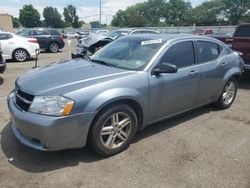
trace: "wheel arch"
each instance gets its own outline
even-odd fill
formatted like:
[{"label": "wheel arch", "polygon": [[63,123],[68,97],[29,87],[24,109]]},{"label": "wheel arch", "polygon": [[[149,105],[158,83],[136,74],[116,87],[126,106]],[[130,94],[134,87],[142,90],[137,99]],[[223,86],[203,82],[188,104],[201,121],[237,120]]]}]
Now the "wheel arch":
[{"label": "wheel arch", "polygon": [[89,130],[90,133],[90,131],[93,126],[95,122],[98,118],[106,109],[111,107],[112,106],[122,104],[128,105],[130,107],[134,110],[137,116],[138,120],[137,131],[139,131],[143,129],[143,119],[145,114],[144,114],[142,106],[138,101],[132,98],[126,97],[122,98],[117,98],[107,101],[97,108],[96,113],[94,117],[91,122]]},{"label": "wheel arch", "polygon": [[20,49],[26,51],[28,56],[28,60],[30,58],[30,54],[28,50],[22,47],[19,47],[15,48],[12,52],[12,57],[14,60],[14,52]]}]

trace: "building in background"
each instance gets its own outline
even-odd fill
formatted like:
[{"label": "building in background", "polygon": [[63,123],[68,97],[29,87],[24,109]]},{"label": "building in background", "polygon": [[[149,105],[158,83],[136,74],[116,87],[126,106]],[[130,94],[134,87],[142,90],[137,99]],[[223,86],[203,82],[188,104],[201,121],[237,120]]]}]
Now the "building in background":
[{"label": "building in background", "polygon": [[0,14],[0,29],[8,32],[13,32],[12,17],[11,15],[7,14]]}]

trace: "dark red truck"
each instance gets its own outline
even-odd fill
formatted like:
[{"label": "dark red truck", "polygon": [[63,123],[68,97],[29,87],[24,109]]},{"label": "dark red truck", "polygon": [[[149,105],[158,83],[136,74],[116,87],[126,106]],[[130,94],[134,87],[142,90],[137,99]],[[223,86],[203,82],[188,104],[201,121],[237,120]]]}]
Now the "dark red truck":
[{"label": "dark red truck", "polygon": [[230,45],[233,50],[239,52],[239,53],[245,62],[245,69],[249,71],[250,71],[250,23],[246,23],[244,24],[240,24],[236,29],[233,35],[233,37],[227,36],[213,36],[213,37],[218,39],[227,44]]}]

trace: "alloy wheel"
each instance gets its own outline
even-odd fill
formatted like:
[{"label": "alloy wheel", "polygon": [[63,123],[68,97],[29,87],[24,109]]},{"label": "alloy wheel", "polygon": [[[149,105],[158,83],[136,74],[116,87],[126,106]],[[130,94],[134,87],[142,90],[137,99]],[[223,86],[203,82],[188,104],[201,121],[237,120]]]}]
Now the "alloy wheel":
[{"label": "alloy wheel", "polygon": [[22,62],[26,60],[27,58],[27,53],[23,50],[19,49],[21,50],[16,50],[14,55],[16,60],[20,62]]},{"label": "alloy wheel", "polygon": [[114,149],[119,147],[123,145],[129,137],[129,136],[131,132],[131,120],[127,114],[123,112],[118,112],[113,114],[107,119],[102,127],[100,137],[101,135],[101,141],[104,147],[105,147],[108,149]]},{"label": "alloy wheel", "polygon": [[236,91],[236,86],[234,82],[233,81],[229,81],[226,86],[223,94],[222,97],[224,104],[228,105],[232,103],[234,99]]},{"label": "alloy wheel", "polygon": [[53,53],[58,52],[59,48],[58,44],[56,43],[51,43],[49,47],[51,52]]}]

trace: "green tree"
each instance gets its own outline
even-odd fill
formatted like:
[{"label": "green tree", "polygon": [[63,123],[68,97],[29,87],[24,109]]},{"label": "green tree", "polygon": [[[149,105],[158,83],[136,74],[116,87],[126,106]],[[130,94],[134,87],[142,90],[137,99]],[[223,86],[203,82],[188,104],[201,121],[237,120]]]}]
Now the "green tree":
[{"label": "green tree", "polygon": [[19,28],[20,27],[20,23],[18,19],[19,18],[13,17],[12,18],[12,24],[14,28]]},{"label": "green tree", "polygon": [[147,19],[149,23],[147,24],[150,26],[158,26],[160,23],[160,19],[164,18],[167,5],[166,1],[164,0],[148,0],[148,1],[144,3],[141,7],[143,14]]},{"label": "green tree", "polygon": [[225,15],[228,20],[229,20],[230,24],[236,25],[242,19],[249,13],[250,7],[250,0],[222,0],[225,6]]},{"label": "green tree", "polygon": [[226,23],[227,23],[225,19],[225,13],[224,11],[225,7],[224,3],[220,0],[212,0],[210,1],[204,2],[200,5],[194,8],[188,13],[187,18],[188,16],[187,22],[188,24],[193,25],[203,26],[208,25],[222,25]]},{"label": "green tree", "polygon": [[111,25],[119,27],[141,27],[148,26],[149,21],[148,20],[145,15],[144,3],[141,3],[128,7],[125,11],[119,10],[113,18],[111,24]]},{"label": "green tree", "polygon": [[185,25],[187,18],[188,13],[189,13],[192,8],[191,4],[189,1],[181,0],[169,0],[166,5],[165,12],[165,16],[167,24],[174,25],[174,26]]},{"label": "green tree", "polygon": [[50,7],[46,7],[45,9],[44,7],[43,13],[44,21],[44,25],[45,27],[60,28],[64,27],[64,22],[63,22],[61,14],[60,14],[56,8]]},{"label": "green tree", "polygon": [[35,27],[39,27],[41,23],[40,19],[40,15],[38,11],[31,5],[24,5],[22,9],[19,10],[19,20],[22,25],[23,26],[29,28]]},{"label": "green tree", "polygon": [[66,26],[68,26],[76,28],[79,28],[83,25],[80,23],[83,23],[79,21],[79,18],[76,12],[76,7],[75,7],[72,5],[66,5],[68,6],[64,8],[64,12],[63,13]]}]

